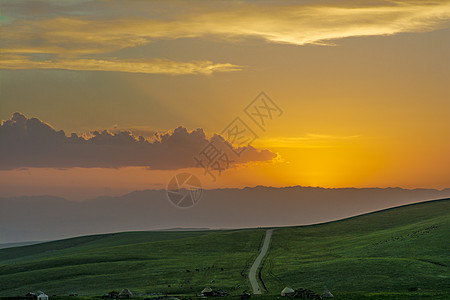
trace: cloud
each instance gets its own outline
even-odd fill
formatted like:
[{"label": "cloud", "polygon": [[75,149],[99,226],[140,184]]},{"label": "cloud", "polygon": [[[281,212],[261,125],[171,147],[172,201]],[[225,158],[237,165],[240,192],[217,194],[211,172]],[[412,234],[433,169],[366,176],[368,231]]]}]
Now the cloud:
[{"label": "cloud", "polygon": [[102,59],[67,59],[39,60],[32,60],[28,57],[23,55],[0,55],[0,69],[18,70],[21,69],[58,69],[73,70],[96,71],[108,71],[151,74],[168,74],[172,75],[199,74],[209,75],[215,72],[227,72],[240,70],[240,66],[229,64],[230,63],[215,64],[210,61],[203,61],[181,62],[160,59],[146,60],[134,60]]},{"label": "cloud", "polygon": [[[5,56],[0,69],[45,69],[94,70],[167,74],[205,74],[241,70],[239,66],[229,63],[214,63],[210,61],[179,62],[159,59],[131,61],[123,57],[115,59],[100,57],[106,53],[115,53],[123,49],[143,46],[158,40],[170,40],[184,38],[219,38],[233,42],[240,41],[250,38],[259,38],[271,43],[279,43],[297,45],[315,44],[320,45],[332,45],[335,40],[349,37],[391,35],[406,32],[422,32],[437,29],[447,25],[445,21],[450,18],[450,1],[370,1],[349,1],[331,5],[325,2],[295,2],[289,1],[263,2],[243,1],[221,2],[195,1],[186,4],[181,1],[159,2],[125,1],[92,1],[84,3],[68,2],[63,6],[54,1],[39,1],[33,9],[29,9],[29,1],[6,1],[3,5],[6,17],[2,23],[3,30],[0,39],[2,53],[26,55],[17,57]],[[32,59],[35,54],[51,55],[51,59],[40,61]]]},{"label": "cloud", "polygon": [[359,135],[355,135],[341,136],[335,135],[313,134],[307,134],[303,136],[291,137],[279,137],[261,138],[255,141],[254,145],[259,146],[264,145],[265,147],[276,148],[326,148],[335,147],[339,144],[343,142],[349,142],[363,138]]},{"label": "cloud", "polygon": [[[68,137],[63,130],[57,131],[50,125],[36,118],[28,118],[20,113],[14,113],[10,119],[2,122],[0,129],[0,169],[5,170],[32,167],[66,168],[79,167],[89,168],[93,167],[116,168],[131,166],[147,166],[152,169],[168,170],[192,167],[197,167],[193,156],[198,156],[201,150],[211,142],[217,144],[224,143],[224,139],[217,135],[207,138],[203,130],[199,129],[189,132],[186,128],[178,127],[174,131],[162,134],[156,133],[152,140],[150,141],[141,136],[137,137],[130,132],[123,131],[115,133],[94,131],[91,136],[86,138],[73,133]],[[248,145],[240,157],[231,157],[232,165],[237,165],[252,162],[271,160],[277,156],[268,150],[260,150]],[[221,147],[223,152],[228,147]],[[232,154],[231,149],[228,154]]]},{"label": "cloud", "polygon": [[[272,3],[260,3],[237,1],[224,5],[209,5],[202,1],[188,7],[184,6],[178,7],[169,2],[157,17],[154,13],[148,17],[125,14],[106,17],[99,13],[94,15],[78,17],[68,15],[56,17],[23,18],[7,23],[2,34],[4,52],[15,53],[70,53],[87,54],[109,52],[125,48],[144,45],[159,39],[195,38],[211,35],[227,38],[259,37],[271,42],[300,45],[311,44],[322,44],[332,40],[355,36],[389,35],[404,32],[421,32],[438,28],[450,15],[450,3],[446,1],[419,2],[415,1],[376,1],[374,5],[369,6],[364,2],[334,5],[297,3],[281,1]],[[121,9],[116,4],[104,9]],[[146,3],[150,9],[156,4]]]}]

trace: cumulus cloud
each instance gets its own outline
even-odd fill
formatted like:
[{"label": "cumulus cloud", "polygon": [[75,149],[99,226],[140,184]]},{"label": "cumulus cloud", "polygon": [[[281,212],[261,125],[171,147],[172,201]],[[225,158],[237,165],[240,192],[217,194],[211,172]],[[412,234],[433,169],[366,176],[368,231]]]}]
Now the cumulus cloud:
[{"label": "cumulus cloud", "polygon": [[[136,137],[131,132],[123,131],[113,133],[106,131],[93,131],[90,137],[86,138],[73,133],[68,137],[64,131],[55,129],[50,125],[36,118],[28,118],[20,113],[14,113],[10,119],[2,122],[0,128],[0,169],[5,170],[27,167],[39,167],[62,168],[81,167],[88,168],[92,167],[115,168],[130,166],[146,166],[152,169],[168,170],[192,167],[197,167],[194,157],[199,155],[201,150],[212,141],[217,144],[226,142],[221,136],[216,135],[210,138],[207,137],[202,129],[190,131],[180,126],[171,132],[162,134],[155,134],[152,139],[148,140],[141,136]],[[251,162],[272,160],[276,155],[268,150],[260,150],[248,145],[240,157],[233,157],[232,166]],[[227,148],[222,146],[222,151]]]}]

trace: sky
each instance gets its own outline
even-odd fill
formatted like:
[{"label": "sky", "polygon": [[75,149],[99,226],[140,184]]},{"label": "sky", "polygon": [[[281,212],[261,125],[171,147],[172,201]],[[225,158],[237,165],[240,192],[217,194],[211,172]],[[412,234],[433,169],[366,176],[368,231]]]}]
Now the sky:
[{"label": "sky", "polygon": [[[182,172],[195,173],[204,188],[240,187],[261,185],[280,187],[285,186],[443,188],[450,188],[450,89],[448,83],[450,76],[450,1],[136,1],[43,1],[1,0],[0,7],[2,29],[0,37],[0,141],[0,196],[37,195],[55,195],[77,200],[104,195],[118,195],[135,190],[164,189],[173,176]],[[219,146],[220,153],[212,164],[206,166],[205,150],[213,145]],[[236,132],[247,133],[237,138]]]}]

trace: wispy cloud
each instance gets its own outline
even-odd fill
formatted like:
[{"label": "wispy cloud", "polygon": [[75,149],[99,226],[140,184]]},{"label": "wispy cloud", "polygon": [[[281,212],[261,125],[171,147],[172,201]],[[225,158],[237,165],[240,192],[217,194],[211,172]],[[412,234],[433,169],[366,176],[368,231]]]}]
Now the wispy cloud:
[{"label": "wispy cloud", "polygon": [[[150,63],[99,59],[88,59],[82,56],[100,55],[127,48],[143,46],[157,40],[188,38],[206,38],[213,36],[234,42],[244,40],[249,37],[260,38],[269,42],[297,45],[313,44],[330,45],[336,40],[348,37],[390,35],[405,32],[421,32],[442,28],[450,16],[450,1],[376,1],[371,3],[354,1],[331,5],[318,2],[305,4],[288,1],[279,1],[271,3],[238,1],[212,4],[203,1],[185,5],[173,1],[164,3],[146,2],[147,9],[146,14],[139,14],[138,10],[143,8],[142,2],[126,1],[127,9],[122,2],[108,2],[107,11],[93,10],[98,13],[63,13],[59,16],[48,12],[42,16],[22,17],[13,18],[4,23],[1,38],[2,52],[12,54],[49,54],[64,57],[64,60],[41,62],[13,60],[5,65],[11,69],[28,64],[32,68],[49,68],[52,63],[61,68],[78,69],[85,64],[89,69],[112,71],[120,69],[130,72],[182,74],[208,74],[215,71],[239,70],[240,68],[232,64],[215,64],[209,61],[190,63],[181,63],[161,60]],[[103,5],[94,1],[85,5],[87,11],[91,4]],[[122,7],[125,13],[118,13]],[[6,2],[13,6],[18,4]]]},{"label": "wispy cloud", "polygon": [[202,74],[209,75],[215,72],[227,72],[241,70],[240,66],[234,65],[227,63],[214,63],[210,61],[201,61],[181,62],[162,59],[144,60],[130,60],[108,59],[82,59],[58,58],[50,60],[32,60],[28,57],[23,55],[0,55],[0,68],[13,70],[24,69],[60,69],[73,70],[96,71],[109,71],[154,74],[169,74],[173,75],[194,74]]},{"label": "wispy cloud", "polygon": [[335,147],[339,144],[343,142],[356,140],[363,138],[359,135],[348,135],[344,136],[321,134],[307,134],[303,136],[293,137],[274,137],[260,138],[255,142],[255,146],[261,147],[274,148],[326,148]]},{"label": "wispy cloud", "polygon": [[3,34],[5,52],[32,53],[59,53],[64,50],[76,53],[96,53],[143,45],[158,39],[170,39],[216,35],[224,37],[260,37],[272,42],[286,43],[298,45],[321,43],[335,39],[357,36],[388,35],[403,32],[419,32],[435,29],[450,16],[450,1],[410,2],[393,2],[379,1],[378,5],[355,7],[316,5],[310,5],[286,3],[259,4],[236,1],[223,10],[218,10],[209,6],[192,13],[176,14],[175,18],[130,18],[122,17],[108,18],[92,16],[83,18],[67,17],[28,19],[20,19],[6,25]]}]

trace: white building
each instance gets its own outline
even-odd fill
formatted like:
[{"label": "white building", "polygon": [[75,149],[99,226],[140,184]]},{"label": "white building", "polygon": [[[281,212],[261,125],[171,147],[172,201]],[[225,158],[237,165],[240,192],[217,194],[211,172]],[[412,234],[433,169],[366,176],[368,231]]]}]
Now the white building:
[{"label": "white building", "polygon": [[43,293],[39,294],[37,298],[39,299],[37,300],[48,300],[48,297],[45,293],[41,292]]}]

